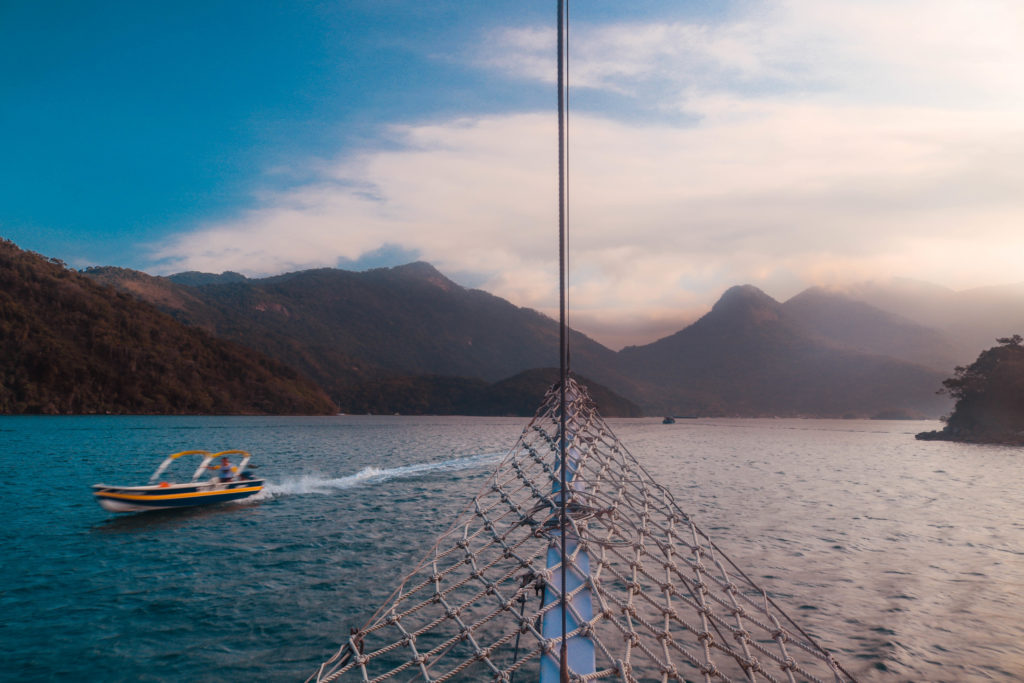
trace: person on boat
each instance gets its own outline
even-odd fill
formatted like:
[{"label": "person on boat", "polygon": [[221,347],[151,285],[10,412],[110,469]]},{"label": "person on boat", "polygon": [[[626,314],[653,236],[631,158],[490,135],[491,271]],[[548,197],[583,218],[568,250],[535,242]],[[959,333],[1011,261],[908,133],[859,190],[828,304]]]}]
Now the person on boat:
[{"label": "person on boat", "polygon": [[231,481],[233,477],[232,467],[228,457],[227,456],[223,456],[220,464],[211,466],[209,468],[219,470],[219,479],[221,483]]}]

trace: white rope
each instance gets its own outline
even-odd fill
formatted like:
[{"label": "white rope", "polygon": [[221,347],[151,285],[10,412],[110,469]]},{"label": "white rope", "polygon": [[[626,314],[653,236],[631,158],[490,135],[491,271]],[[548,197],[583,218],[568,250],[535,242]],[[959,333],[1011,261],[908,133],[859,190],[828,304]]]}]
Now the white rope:
[{"label": "white rope", "polygon": [[[588,636],[595,645],[597,670],[582,677],[570,671],[572,681],[742,681],[852,681],[831,656],[803,631],[715,545],[617,439],[597,412],[586,391],[571,378],[570,447],[579,452],[574,479],[582,482],[581,490],[569,488],[567,531],[577,542],[564,567],[583,581],[565,600],[577,627],[566,636]],[[543,657],[559,658],[560,638],[545,639],[539,629],[542,616],[559,605],[557,600],[544,606],[539,596],[546,589],[559,598],[559,566],[546,568],[547,547],[559,542],[558,448],[559,392],[554,386],[518,441],[456,521],[378,610],[308,681],[511,681],[535,680]],[[592,593],[593,617],[586,619],[572,607],[572,596],[585,589]],[[589,555],[589,573],[576,564],[581,552]]]}]

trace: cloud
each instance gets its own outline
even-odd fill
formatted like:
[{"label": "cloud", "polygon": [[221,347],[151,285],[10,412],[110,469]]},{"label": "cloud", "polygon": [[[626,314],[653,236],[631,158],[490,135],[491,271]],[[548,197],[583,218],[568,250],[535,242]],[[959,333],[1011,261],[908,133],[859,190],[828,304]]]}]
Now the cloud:
[{"label": "cloud", "polygon": [[[690,94],[741,93],[747,96],[786,93],[829,95],[839,101],[903,103],[926,102],[965,105],[968,97],[978,106],[1024,101],[1024,6],[1015,0],[980,0],[968,4],[958,0],[787,0],[749,4],[742,13],[717,21],[694,23],[680,20],[642,23],[587,24],[585,13],[572,32],[572,86],[630,94],[636,98],[635,106],[684,107]],[[554,82],[551,60],[555,40],[549,27],[496,30],[472,56],[494,69],[518,78]]]},{"label": "cloud", "polygon": [[[1024,167],[1024,122],[1019,79],[1024,72],[1023,12],[1012,3],[823,2],[782,2],[713,26],[676,23],[585,27],[574,34],[574,82],[635,99],[639,105],[686,111],[691,121],[625,118],[601,111],[573,114],[570,151],[573,306],[577,327],[617,346],[668,334],[700,313],[729,285],[750,282],[783,299],[808,286],[899,274],[955,287],[1015,281],[1024,267]],[[263,197],[257,207],[231,220],[199,227],[160,246],[155,253],[164,270],[234,270],[258,274],[355,261],[385,245],[412,253],[518,304],[552,312],[556,305],[555,120],[551,113],[513,113],[390,126],[386,147],[338,157],[313,182]],[[551,67],[544,34],[529,28],[491,36],[511,58],[487,65],[522,78],[547,79]]]}]

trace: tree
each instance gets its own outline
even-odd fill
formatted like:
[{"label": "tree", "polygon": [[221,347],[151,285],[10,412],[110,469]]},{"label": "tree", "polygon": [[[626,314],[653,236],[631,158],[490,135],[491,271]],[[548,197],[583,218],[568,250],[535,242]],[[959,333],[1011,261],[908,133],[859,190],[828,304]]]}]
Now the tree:
[{"label": "tree", "polygon": [[954,409],[947,419],[943,433],[954,438],[971,441],[1024,441],[1024,338],[1016,334],[1011,336],[997,339],[999,345],[982,352],[976,361],[969,366],[958,366],[953,377],[943,381],[944,391],[957,400]]}]

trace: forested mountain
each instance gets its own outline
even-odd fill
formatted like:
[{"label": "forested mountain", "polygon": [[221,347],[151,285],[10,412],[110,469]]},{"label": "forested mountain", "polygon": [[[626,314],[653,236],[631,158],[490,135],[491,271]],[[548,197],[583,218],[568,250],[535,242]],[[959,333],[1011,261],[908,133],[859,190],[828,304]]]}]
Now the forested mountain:
[{"label": "forested mountain", "polygon": [[[322,385],[345,412],[382,411],[387,404],[400,413],[408,411],[402,391],[421,396],[421,404],[433,401],[441,412],[451,399],[428,389],[443,386],[456,393],[460,378],[494,382],[528,370],[550,366],[558,357],[558,323],[532,310],[519,307],[483,291],[462,288],[424,262],[355,273],[334,269],[317,269],[262,279],[221,281],[194,287],[177,284],[178,276],[158,277],[119,268],[91,268],[85,274],[152,302],[181,321],[247,345],[292,365]],[[617,372],[616,353],[574,331],[571,335],[574,368],[596,381],[629,393],[633,382]]]},{"label": "forested mountain", "polygon": [[[515,397],[557,358],[558,328],[556,321],[482,291],[462,288],[424,262],[360,272],[321,268],[257,280],[232,272],[219,275],[191,272],[163,278],[116,267],[89,268],[84,275],[150,303],[182,323],[259,351],[314,381],[344,412],[461,413],[493,414],[528,413]],[[948,369],[940,369],[953,355],[941,333],[835,292],[811,289],[781,305],[756,288],[744,286],[728,290],[707,316],[675,334],[647,345],[613,352],[581,334],[571,332],[573,370],[626,399],[609,396],[610,414],[632,414],[631,400],[648,414],[866,416],[880,415],[937,416],[948,408],[948,399],[934,395]],[[541,391],[529,403],[537,405]]]},{"label": "forested mountain", "polygon": [[[481,291],[461,288],[425,262],[361,272],[321,269],[261,279],[191,273],[163,278],[117,268],[90,269],[87,274],[151,301],[180,320],[253,347],[295,367],[316,380],[346,412],[480,412],[487,403],[480,393],[488,383],[550,363],[557,355],[557,323],[547,317]],[[731,289],[705,318],[664,340],[616,353],[577,333],[572,334],[574,369],[636,403],[650,414],[871,416],[875,415],[938,416],[949,402],[934,393],[946,371],[930,371],[919,364],[940,365],[948,359],[940,334],[840,295],[811,290],[782,305],[750,286]],[[200,286],[185,286],[179,281],[200,282]]]},{"label": "forested mountain", "polygon": [[258,352],[182,324],[147,303],[99,284],[54,260],[21,250],[8,240],[0,240],[0,413],[109,413],[326,414],[337,410],[321,389],[291,368]]},{"label": "forested mountain", "polygon": [[188,271],[168,276],[170,280],[178,284],[195,287],[211,284],[225,284],[233,282],[243,282],[247,280],[246,276],[232,271],[226,271],[220,274],[214,274],[195,271]]}]

